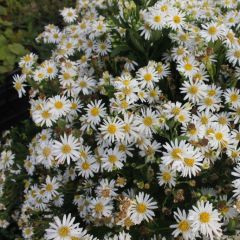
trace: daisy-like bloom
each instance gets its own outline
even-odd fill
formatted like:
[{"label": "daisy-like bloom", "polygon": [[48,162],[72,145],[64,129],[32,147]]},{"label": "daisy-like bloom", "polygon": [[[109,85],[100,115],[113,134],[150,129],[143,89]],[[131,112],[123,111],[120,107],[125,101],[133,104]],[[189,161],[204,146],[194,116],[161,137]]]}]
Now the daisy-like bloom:
[{"label": "daisy-like bloom", "polygon": [[167,186],[171,188],[174,187],[176,184],[176,173],[175,171],[170,169],[171,168],[166,165],[161,164],[159,167],[160,168],[160,172],[159,172],[157,177],[159,185],[161,186],[165,185],[163,186],[169,185]]},{"label": "daisy-like bloom", "polygon": [[60,138],[61,141],[54,140],[53,151],[53,153],[59,162],[60,163],[64,163],[66,159],[67,160],[67,164],[70,164],[70,160],[75,161],[79,158],[79,150],[80,144],[78,140],[72,135],[71,134],[67,136],[65,133],[63,137],[62,135]]},{"label": "daisy-like bloom", "polygon": [[204,111],[210,112],[208,111],[214,112],[219,110],[220,108],[221,99],[216,97],[217,96],[209,96],[207,95],[203,97],[198,104],[199,105],[198,109],[200,112],[206,110]]},{"label": "daisy-like bloom", "polygon": [[136,123],[134,114],[126,113],[125,112],[123,121],[124,123],[123,129],[125,136],[124,134],[124,139],[127,143],[134,142],[138,137],[139,136],[137,123]]},{"label": "daisy-like bloom", "polygon": [[174,10],[170,12],[169,15],[168,23],[171,29],[172,28],[173,30],[182,29],[184,26],[185,17],[184,13],[178,11],[178,10]]},{"label": "daisy-like bloom", "polygon": [[213,42],[219,39],[223,38],[225,32],[223,26],[213,22],[211,23],[207,23],[209,24],[202,25],[203,31],[202,29],[200,33],[202,37],[203,38],[208,42],[212,41]]},{"label": "daisy-like bloom", "polygon": [[158,116],[156,112],[149,108],[145,109],[145,110],[143,109],[141,110],[142,116],[137,116],[136,123],[138,126],[139,132],[140,132],[148,136],[151,136],[154,131],[154,127],[157,125],[158,121]]},{"label": "daisy-like bloom", "polygon": [[232,184],[234,188],[233,192],[234,192],[233,198],[234,197],[235,197],[239,198],[240,196],[240,164],[239,164],[235,167],[234,168],[231,174],[232,175],[237,178],[237,179],[232,182]]},{"label": "daisy-like bloom", "polygon": [[33,121],[38,125],[43,126],[44,124],[48,127],[51,127],[56,120],[56,116],[53,114],[52,114],[49,106],[48,103],[44,102],[40,107],[40,109],[33,112],[32,115]]},{"label": "daisy-like bloom", "polygon": [[70,23],[74,22],[77,18],[78,14],[77,16],[77,12],[76,9],[71,8],[67,8],[65,7],[64,9],[60,11],[60,15],[61,14],[63,18],[66,23]]},{"label": "daisy-like bloom", "polygon": [[35,53],[32,53],[28,54],[24,56],[20,59],[19,66],[22,68],[26,67],[27,68],[31,67],[37,59],[38,58],[37,55],[33,54]]},{"label": "daisy-like bloom", "polygon": [[108,54],[111,50],[111,42],[110,40],[107,40],[103,41],[97,41],[94,45],[94,51],[101,56],[104,56]]},{"label": "daisy-like bloom", "polygon": [[170,75],[170,73],[169,64],[163,64],[162,62],[158,62],[156,65],[155,69],[156,69],[159,79],[162,79]]},{"label": "daisy-like bloom", "polygon": [[97,218],[108,217],[111,215],[113,207],[109,199],[101,198],[97,198],[99,197],[92,199],[89,207],[91,211],[92,216]]},{"label": "daisy-like bloom", "polygon": [[87,112],[87,118],[89,122],[93,125],[99,124],[101,120],[101,118],[104,118],[106,114],[106,109],[103,103],[102,104],[102,100],[97,101],[96,99],[93,103],[93,101],[88,104],[86,109],[85,109]]},{"label": "daisy-like bloom", "polygon": [[65,116],[70,110],[71,105],[70,102],[65,96],[61,96],[57,95],[57,96],[50,98],[49,97],[49,102],[50,112],[57,117]]},{"label": "daisy-like bloom", "polygon": [[229,89],[226,89],[226,92],[225,90],[224,95],[226,103],[228,103],[232,106],[236,108],[236,107],[240,107],[240,93],[239,89],[233,88]]},{"label": "daisy-like bloom", "polygon": [[95,172],[96,172],[97,168],[97,165],[95,159],[93,157],[89,157],[84,160],[81,160],[76,163],[76,168],[79,172],[79,176],[80,175],[85,178],[88,179],[89,177],[93,177]]},{"label": "daisy-like bloom", "polygon": [[199,139],[199,135],[201,131],[203,131],[204,126],[201,125],[198,121],[194,120],[193,121],[189,121],[189,123],[188,124],[181,127],[182,133],[182,135],[187,136],[189,141],[194,140],[192,141],[197,141]]},{"label": "daisy-like bloom", "polygon": [[102,179],[99,184],[95,191],[98,197],[106,198],[107,199],[111,199],[109,198],[117,196],[116,192],[117,190],[117,188],[115,188],[115,180],[111,180],[110,183],[108,179]]},{"label": "daisy-like bloom", "polygon": [[195,235],[192,231],[191,227],[191,223],[189,219],[188,218],[186,211],[184,209],[181,213],[181,211],[178,207],[177,209],[178,210],[174,212],[174,217],[177,223],[173,225],[170,226],[170,228],[174,228],[175,229],[172,233],[172,234],[174,237],[175,238],[179,236],[179,235],[183,237],[184,240],[190,240],[195,239]]},{"label": "daisy-like bloom", "polygon": [[216,125],[214,125],[213,130],[213,132],[210,132],[209,136],[207,137],[209,141],[209,143],[213,149],[221,149],[228,148],[228,147],[232,142],[232,141],[230,137],[230,130],[228,126]]},{"label": "daisy-like bloom", "polygon": [[45,61],[43,65],[43,68],[45,72],[47,77],[52,80],[53,79],[57,76],[58,71],[56,65],[53,61]]},{"label": "daisy-like bloom", "polygon": [[177,68],[179,72],[183,73],[184,75],[185,76],[191,78],[195,75],[198,69],[198,65],[199,65],[197,61],[192,57],[190,56],[191,57],[187,57],[183,60],[179,61],[179,64]]},{"label": "daisy-like bloom", "polygon": [[65,215],[64,214],[62,222],[61,219],[58,217],[54,217],[54,223],[50,223],[50,227],[47,229],[46,230],[45,239],[48,240],[62,240],[79,239],[85,236],[87,232],[81,228],[79,228],[79,223],[74,223],[75,219],[75,217],[72,218],[70,213],[68,216]]},{"label": "daisy-like bloom", "polygon": [[42,164],[48,168],[52,165],[52,161],[54,160],[53,149],[53,141],[51,140],[46,142],[45,142],[41,144],[37,150],[37,153],[38,155],[36,159],[37,163],[41,163]]},{"label": "daisy-like bloom", "polygon": [[219,211],[222,215],[224,219],[226,225],[229,221],[229,220],[234,218],[239,215],[238,214],[237,210],[233,207],[234,203],[232,198],[228,199],[227,195],[221,195],[223,196],[219,196],[218,205],[218,209]]},{"label": "daisy-like bloom", "polygon": [[238,106],[236,108],[234,107],[229,108],[234,112],[229,113],[231,114],[231,117],[234,122],[234,124],[238,124],[236,123],[240,122],[240,105]]},{"label": "daisy-like bloom", "polygon": [[197,206],[193,206],[193,210],[189,210],[189,219],[191,222],[191,227],[193,232],[195,233],[199,233],[206,237],[208,237],[212,240],[216,237],[221,237],[222,233],[220,220],[221,220],[220,214],[217,210],[213,208],[212,204],[209,202],[197,201]]},{"label": "daisy-like bloom", "polygon": [[169,143],[167,143],[163,146],[166,151],[167,152],[163,152],[163,158],[162,156],[163,163],[162,161],[163,164],[171,166],[171,169],[175,170],[182,171],[182,170],[184,166],[184,158],[188,156],[188,154],[190,154],[192,153],[191,149],[192,149],[191,145],[185,141],[182,141],[178,142],[177,139],[173,142]]},{"label": "daisy-like bloom", "polygon": [[123,166],[123,162],[124,162],[126,158],[126,154],[122,152],[121,153],[117,147],[113,148],[115,149],[107,149],[104,154],[102,158],[103,165],[101,166],[106,170],[110,172],[116,169],[121,169]]},{"label": "daisy-like bloom", "polygon": [[189,55],[189,54],[188,50],[184,47],[180,45],[180,46],[173,48],[172,49],[171,53],[173,60],[178,62],[181,61]]},{"label": "daisy-like bloom", "polygon": [[146,17],[148,22],[151,28],[151,29],[156,30],[161,30],[164,26],[166,23],[166,15],[162,12],[159,10],[154,10],[150,12],[146,15]]},{"label": "daisy-like bloom", "polygon": [[32,235],[33,237],[34,232],[33,231],[33,227],[30,226],[28,227],[23,228],[22,233],[24,238],[27,239],[31,239]]},{"label": "daisy-like bloom", "polygon": [[46,183],[42,185],[42,189],[44,190],[44,194],[47,199],[48,200],[49,200],[58,195],[57,189],[59,188],[59,185],[56,178],[54,176],[51,180],[50,176],[47,176],[46,181]]},{"label": "daisy-like bloom", "polygon": [[180,88],[181,92],[185,94],[184,100],[188,100],[192,102],[193,103],[198,103],[200,99],[202,99],[206,94],[205,89],[206,91],[206,85],[200,82],[201,81],[193,82],[193,80],[189,80],[191,81],[184,81],[183,86]]},{"label": "daisy-like bloom", "polygon": [[37,69],[33,72],[33,78],[36,82],[40,82],[47,77],[47,76],[46,72],[44,68],[41,67]]},{"label": "daisy-like bloom", "polygon": [[59,75],[58,74],[59,81],[62,86],[66,88],[66,87],[70,85],[74,85],[75,87],[74,77],[75,79],[76,73],[74,70],[67,69],[63,69]]},{"label": "daisy-like bloom", "polygon": [[182,170],[182,174],[181,174],[183,177],[187,177],[191,178],[201,171],[201,167],[203,163],[203,158],[202,153],[197,149],[193,149],[192,147],[191,151],[187,150],[192,153],[190,154],[189,155],[184,157],[183,161],[183,165],[184,165]]},{"label": "daisy-like bloom", "polygon": [[1,152],[0,161],[0,169],[3,170],[7,169],[8,168],[13,165],[14,161],[13,161],[15,157],[15,153],[14,155],[11,150],[4,150]]},{"label": "daisy-like bloom", "polygon": [[131,240],[132,238],[130,234],[129,233],[125,233],[124,231],[120,232],[119,234],[115,235],[111,238],[107,238],[106,240]]},{"label": "daisy-like bloom", "polygon": [[137,73],[137,79],[139,82],[141,89],[144,89],[145,87],[149,88],[153,88],[154,87],[154,83],[159,81],[159,78],[157,72],[153,66],[149,66],[141,68],[140,68]]},{"label": "daisy-like bloom", "polygon": [[25,75],[14,75],[13,78],[14,82],[13,80],[13,87],[17,90],[19,98],[21,98],[26,92],[25,88],[26,86],[25,81],[26,83],[26,79]]},{"label": "daisy-like bloom", "polygon": [[111,143],[115,141],[115,140],[119,141],[123,139],[124,137],[124,128],[123,130],[124,125],[123,121],[120,118],[116,117],[113,120],[109,117],[106,118],[108,119],[104,119],[104,121],[102,125],[101,125],[99,129],[103,135],[103,139],[106,140],[107,140]]},{"label": "daisy-like bloom", "polygon": [[153,218],[155,215],[153,211],[153,210],[158,208],[157,206],[157,202],[153,201],[153,197],[152,199],[149,194],[145,194],[144,192],[140,192],[136,197],[129,210],[130,218],[135,224],[139,224],[144,220],[146,220],[148,222],[153,219]]},{"label": "daisy-like bloom", "polygon": [[227,51],[226,55],[227,59],[233,66],[238,65],[240,65],[240,47],[236,47],[238,48],[232,48],[228,50]]},{"label": "daisy-like bloom", "polygon": [[93,92],[95,85],[96,87],[96,81],[91,77],[87,77],[86,75],[82,77],[81,76],[77,79],[76,83],[77,85],[77,89],[75,89],[79,92],[81,92],[85,95],[87,95]]},{"label": "daisy-like bloom", "polygon": [[143,36],[145,40],[149,40],[151,36],[151,28],[149,23],[147,22],[146,22],[138,29],[141,31],[140,36]]}]

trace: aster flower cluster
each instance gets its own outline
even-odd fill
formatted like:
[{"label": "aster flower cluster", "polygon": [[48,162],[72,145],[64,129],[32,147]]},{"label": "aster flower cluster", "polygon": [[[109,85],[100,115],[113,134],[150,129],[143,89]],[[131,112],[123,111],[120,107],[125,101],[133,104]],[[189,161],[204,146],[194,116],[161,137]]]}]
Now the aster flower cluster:
[{"label": "aster flower cluster", "polygon": [[[240,92],[239,88],[240,70],[240,42],[239,33],[240,21],[239,4],[237,0],[178,1],[174,0],[152,1],[79,0],[75,8],[64,8],[60,13],[64,22],[63,28],[49,24],[36,40],[52,46],[50,59],[42,60],[33,52],[20,59],[21,74],[14,75],[14,86],[20,97],[29,92],[30,112],[37,134],[29,140],[27,153],[19,158],[15,153],[11,135],[5,134],[1,147],[0,170],[2,210],[0,226],[7,229],[9,223],[16,222],[24,239],[79,240],[182,239],[232,239],[231,235],[239,236],[240,189]],[[24,182],[19,198],[19,202],[11,216],[7,213],[11,196],[6,184]]]}]

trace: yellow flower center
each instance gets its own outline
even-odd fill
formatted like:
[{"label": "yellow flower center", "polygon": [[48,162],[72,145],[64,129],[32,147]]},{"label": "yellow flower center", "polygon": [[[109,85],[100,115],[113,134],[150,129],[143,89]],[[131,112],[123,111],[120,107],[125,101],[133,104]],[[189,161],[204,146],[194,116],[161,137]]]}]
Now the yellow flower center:
[{"label": "yellow flower center", "polygon": [[205,105],[209,106],[213,105],[214,102],[212,98],[211,98],[208,97],[204,99],[204,101]]},{"label": "yellow flower center", "polygon": [[51,149],[48,147],[44,147],[43,151],[43,155],[46,157],[48,157],[51,153]]},{"label": "yellow flower center", "polygon": [[126,79],[122,81],[123,85],[125,86],[129,86],[130,84],[130,80]]},{"label": "yellow flower center", "polygon": [[238,58],[239,60],[240,56],[240,50],[236,50],[234,53],[234,57]]},{"label": "yellow flower center", "polygon": [[53,68],[52,67],[48,67],[47,70],[48,73],[51,74],[53,73]]},{"label": "yellow flower center", "polygon": [[117,131],[117,126],[114,124],[109,124],[108,128],[107,129],[108,133],[113,134],[115,134]]},{"label": "yellow flower center", "polygon": [[30,235],[32,231],[31,230],[30,228],[26,228],[24,231],[26,235]]},{"label": "yellow flower center", "polygon": [[184,158],[184,162],[186,166],[191,167],[193,167],[195,162],[195,160],[191,158]]},{"label": "yellow flower center", "polygon": [[90,164],[88,162],[84,162],[82,165],[83,170],[88,170],[90,168]]},{"label": "yellow flower center", "polygon": [[209,213],[207,212],[202,212],[201,214],[200,212],[199,219],[201,223],[208,223],[209,222],[211,217]]},{"label": "yellow flower center", "polygon": [[146,73],[144,76],[144,80],[150,82],[148,81],[152,81],[153,77],[151,73]]},{"label": "yellow flower center", "polygon": [[58,233],[60,236],[61,237],[68,237],[70,233],[70,228],[67,226],[63,226],[59,228]]},{"label": "yellow flower center", "polygon": [[218,120],[219,124],[224,125],[228,124],[227,123],[227,121],[226,117],[220,117]]},{"label": "yellow flower center", "polygon": [[171,174],[168,172],[164,172],[162,175],[162,177],[165,182],[169,182],[171,179]]},{"label": "yellow flower center", "polygon": [[216,90],[212,89],[208,91],[208,96],[212,96],[211,97],[216,95]]},{"label": "yellow flower center", "polygon": [[56,109],[62,109],[63,107],[63,103],[60,101],[56,101],[54,105]]},{"label": "yellow flower center", "polygon": [[230,97],[231,102],[237,102],[239,97],[238,96],[237,94],[232,94]]},{"label": "yellow flower center", "polygon": [[193,95],[197,94],[198,92],[198,87],[196,86],[191,86],[189,89],[189,93]]},{"label": "yellow flower center", "polygon": [[181,156],[183,152],[182,149],[178,148],[176,148],[172,150],[171,155],[172,156],[174,160],[178,160],[181,159]]},{"label": "yellow flower center", "polygon": [[217,32],[217,28],[214,26],[212,26],[208,28],[208,33],[211,35],[215,35]]},{"label": "yellow flower center", "polygon": [[63,72],[63,76],[64,80],[68,80],[72,77],[71,76],[69,73],[65,72],[64,74]]},{"label": "yellow flower center", "polygon": [[181,17],[176,15],[176,16],[173,17],[173,22],[177,24],[179,24],[181,21]]},{"label": "yellow flower center", "polygon": [[161,21],[161,16],[158,15],[154,17],[154,20],[156,23],[160,23]]},{"label": "yellow flower center", "polygon": [[189,230],[190,228],[189,222],[187,220],[183,220],[179,222],[178,227],[180,230],[180,231],[185,232]]},{"label": "yellow flower center", "polygon": [[95,210],[97,214],[98,212],[98,214],[102,212],[104,209],[104,207],[102,203],[97,203],[95,206]]},{"label": "yellow flower center", "polygon": [[172,112],[172,114],[176,116],[177,115],[180,113],[181,109],[178,107],[174,107],[171,112]]},{"label": "yellow flower center", "polygon": [[223,138],[223,134],[220,132],[216,132],[215,135],[216,140],[221,141]]},{"label": "yellow flower center", "polygon": [[127,101],[125,100],[123,101],[121,101],[121,108],[126,109],[127,109],[129,105]]},{"label": "yellow flower center", "polygon": [[187,63],[184,65],[184,69],[187,71],[192,71],[193,67],[193,65],[189,63]]},{"label": "yellow flower center", "polygon": [[87,86],[87,83],[84,81],[80,81],[79,84],[80,87],[83,88]]},{"label": "yellow flower center", "polygon": [[46,185],[46,191],[51,192],[53,189],[53,185],[49,183],[49,184]]},{"label": "yellow flower center", "polygon": [[148,116],[144,118],[143,121],[144,125],[149,127],[150,126],[153,124],[153,119],[150,117]]},{"label": "yellow flower center", "polygon": [[72,103],[71,105],[71,109],[76,110],[78,105],[76,104],[78,103]]},{"label": "yellow flower center", "polygon": [[99,115],[100,111],[98,107],[93,107],[90,112],[92,116],[96,117],[97,116]]},{"label": "yellow flower center", "polygon": [[67,154],[69,154],[70,153],[72,149],[70,145],[68,144],[64,144],[62,147],[62,153]]},{"label": "yellow flower center", "polygon": [[137,204],[136,208],[137,212],[142,214],[146,212],[147,211],[147,207],[145,203],[140,203],[138,204]]},{"label": "yellow flower center", "polygon": [[41,114],[44,119],[49,119],[51,117],[51,113],[48,111],[46,110],[41,113],[43,114]]},{"label": "yellow flower center", "polygon": [[30,62],[31,60],[31,56],[30,55],[26,55],[24,58],[25,63],[26,62]]},{"label": "yellow flower center", "polygon": [[123,128],[124,130],[124,132],[129,133],[131,129],[129,124],[125,124]]},{"label": "yellow flower center", "polygon": [[112,162],[110,163],[115,164],[117,162],[118,158],[114,155],[109,155],[108,158],[109,162]]},{"label": "yellow flower center", "polygon": [[22,87],[22,83],[20,82],[16,82],[15,85],[15,89],[19,91],[19,89],[20,91]]}]

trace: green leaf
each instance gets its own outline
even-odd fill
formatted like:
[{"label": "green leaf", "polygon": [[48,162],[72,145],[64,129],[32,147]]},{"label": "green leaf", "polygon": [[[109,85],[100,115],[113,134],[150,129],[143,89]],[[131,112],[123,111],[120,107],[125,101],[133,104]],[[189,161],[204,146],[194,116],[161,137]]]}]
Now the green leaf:
[{"label": "green leaf", "polygon": [[4,38],[4,35],[0,35],[0,46],[2,46],[8,42],[5,36]]},{"label": "green leaf", "polygon": [[131,30],[129,30],[129,35],[131,42],[136,50],[137,50],[145,54],[145,51],[143,47],[141,41],[142,43],[142,40],[139,35],[139,34]]},{"label": "green leaf", "polygon": [[14,33],[12,29],[11,28],[7,28],[4,32],[5,37],[9,39],[15,38],[14,37]]},{"label": "green leaf", "polygon": [[7,47],[3,45],[0,47],[0,60],[4,60],[5,61],[8,55],[11,54],[11,53]]},{"label": "green leaf", "polygon": [[12,22],[4,20],[1,18],[0,19],[0,25],[6,27],[10,27],[14,24]]},{"label": "green leaf", "polygon": [[5,60],[7,63],[8,64],[12,65],[13,66],[15,64],[16,60],[16,56],[11,53],[7,55]]},{"label": "green leaf", "polygon": [[21,44],[17,43],[12,43],[14,44],[9,44],[8,47],[9,50],[13,53],[17,55],[22,55],[26,54],[26,50],[25,49]]},{"label": "green leaf", "polygon": [[9,72],[11,69],[9,71],[9,67],[5,66],[0,66],[0,72],[1,74]]},{"label": "green leaf", "polygon": [[2,6],[0,6],[0,15],[2,16],[6,16],[7,14],[7,8]]},{"label": "green leaf", "polygon": [[119,45],[121,46],[117,46],[116,49],[115,47],[111,53],[111,57],[113,57],[117,56],[122,55],[122,54],[127,52],[131,50],[130,49],[127,45]]}]

